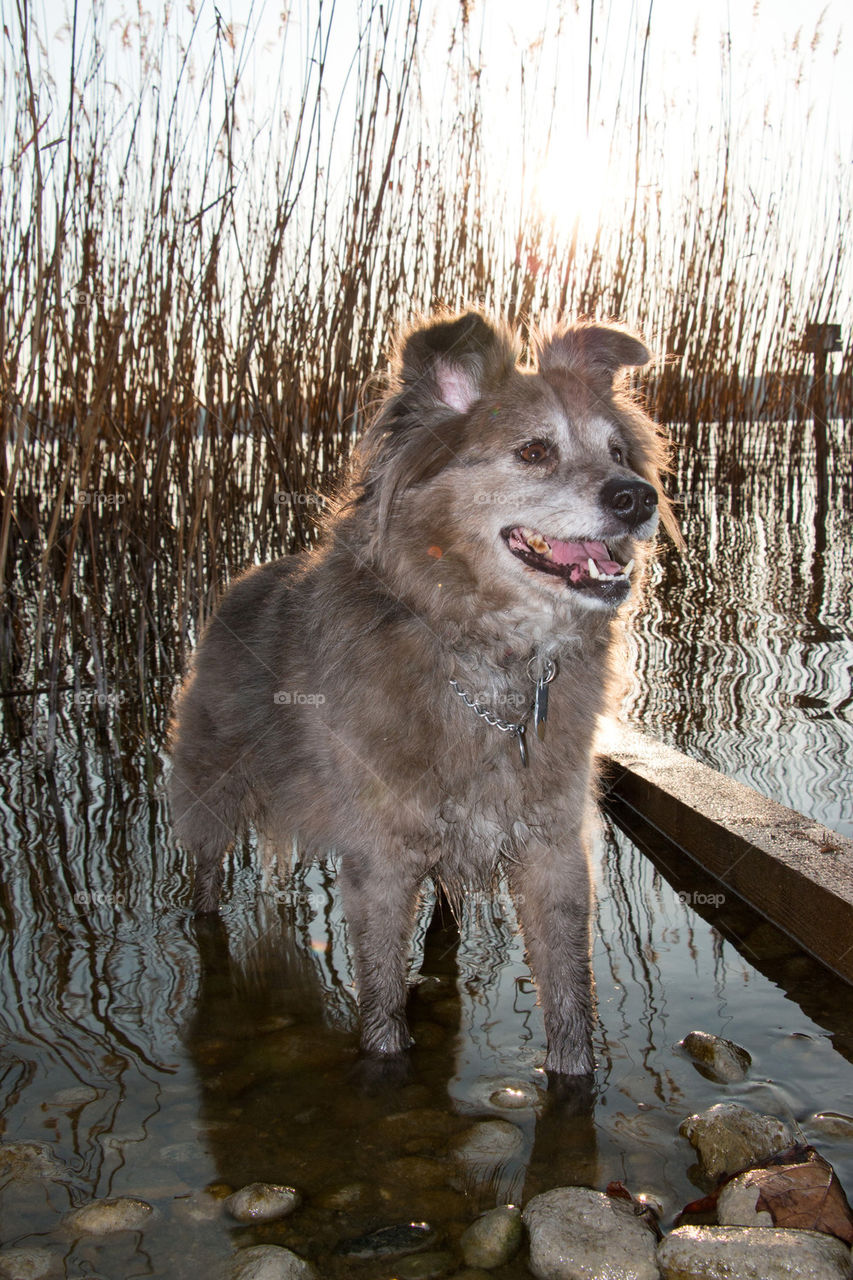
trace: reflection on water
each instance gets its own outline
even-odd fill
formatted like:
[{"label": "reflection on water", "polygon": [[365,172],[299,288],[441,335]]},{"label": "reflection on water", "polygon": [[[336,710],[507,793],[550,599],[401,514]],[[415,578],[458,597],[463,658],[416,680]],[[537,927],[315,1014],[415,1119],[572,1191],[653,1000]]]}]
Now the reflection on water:
[{"label": "reflection on water", "polygon": [[[0,1177],[0,1249],[36,1244],[56,1259],[56,1275],[196,1277],[246,1242],[282,1243],[319,1262],[323,1276],[389,1277],[388,1265],[336,1258],[338,1241],[403,1219],[429,1220],[450,1249],[478,1209],[567,1182],[602,1187],[612,1178],[659,1198],[669,1219],[694,1193],[691,1152],[676,1131],[682,1117],[727,1095],[803,1122],[817,1109],[853,1114],[853,1023],[848,990],[736,901],[714,902],[717,891],[642,832],[605,827],[595,850],[598,890],[595,954],[599,1007],[595,1088],[557,1097],[540,1069],[545,1035],[509,901],[469,901],[460,936],[430,899],[423,904],[413,969],[412,1020],[418,1044],[408,1072],[373,1077],[359,1064],[346,940],[331,867],[316,864],[287,883],[259,864],[248,842],[231,860],[222,923],[198,932],[189,916],[187,871],[170,838],[162,796],[164,724],[175,663],[164,639],[151,680],[137,665],[133,617],[119,619],[106,687],[120,712],[111,718],[85,699],[93,673],[75,667],[57,730],[57,766],[45,774],[13,700],[3,703],[11,747],[0,777],[0,829],[4,851],[0,892],[0,1097],[4,1142],[45,1142],[63,1166],[49,1181]],[[841,830],[853,833],[849,788],[853,579],[848,569],[853,484],[843,428],[833,425],[825,484],[820,482],[808,427],[695,429],[680,450],[676,477],[688,546],[685,556],[665,555],[631,643],[638,668],[627,706],[645,729]],[[201,1190],[261,1180],[292,1183],[305,1195],[303,1207],[279,1224],[239,1227]],[[145,1231],[79,1241],[58,1226],[64,1212],[94,1197],[139,1196],[157,1209]],[[694,1028],[724,1034],[749,1048],[755,1068],[742,1086],[715,1086],[673,1049]],[[853,1187],[853,1147],[825,1136],[819,1146]],[[520,1260],[500,1274],[526,1276]]]},{"label": "reflection on water", "polygon": [[[357,1056],[354,1007],[342,919],[331,867],[315,863],[286,884],[259,867],[248,845],[232,860],[222,921],[200,929],[189,919],[183,865],[169,842],[162,801],[106,794],[90,757],[90,797],[50,791],[30,778],[18,793],[6,781],[4,917],[0,1070],[5,1141],[45,1141],[64,1165],[64,1175],[49,1182],[7,1181],[0,1193],[0,1235],[6,1248],[37,1244],[60,1259],[58,1275],[195,1277],[245,1243],[282,1243],[319,1262],[323,1276],[388,1277],[388,1264],[336,1258],[335,1244],[381,1225],[412,1219],[432,1222],[450,1249],[479,1209],[563,1183],[604,1184],[614,1178],[661,1199],[668,1219],[697,1192],[689,1177],[693,1154],[676,1134],[680,1118],[727,1095],[802,1121],[817,1109],[853,1113],[853,1023],[846,990],[735,902],[712,909],[713,925],[692,908],[710,895],[682,867],[664,864],[675,889],[625,835],[606,825],[594,849],[598,895],[594,952],[599,1004],[595,1090],[555,1097],[541,1069],[545,1035],[508,899],[471,901],[460,934],[431,899],[424,902],[416,944],[411,1018],[418,1044],[407,1073],[370,1075]],[[306,1198],[297,1213],[277,1224],[242,1227],[223,1217],[203,1187],[259,1180],[295,1184]],[[63,1212],[92,1198],[125,1194],[154,1204],[158,1217],[143,1231],[89,1241],[70,1238],[57,1226]],[[723,1033],[748,1047],[756,1063],[749,1082],[724,1088],[705,1079],[672,1046],[694,1027]],[[844,1181],[853,1185],[853,1148],[820,1140]],[[503,1275],[527,1275],[520,1259]]]},{"label": "reflection on water", "polygon": [[853,573],[850,568],[853,501],[853,460],[848,423],[831,423],[828,458],[816,460],[812,423],[712,425],[685,430],[673,479],[688,547],[682,557],[670,550],[655,567],[653,597],[645,606],[631,644],[637,673],[627,711],[644,729],[724,772],[846,834],[853,835],[853,802],[849,783],[853,746]]}]

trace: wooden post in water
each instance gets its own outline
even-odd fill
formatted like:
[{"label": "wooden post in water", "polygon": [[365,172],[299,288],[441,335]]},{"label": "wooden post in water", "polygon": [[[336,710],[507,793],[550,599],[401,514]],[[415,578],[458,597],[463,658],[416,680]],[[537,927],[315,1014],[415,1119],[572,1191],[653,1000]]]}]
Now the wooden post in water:
[{"label": "wooden post in water", "polygon": [[815,536],[810,595],[807,612],[815,632],[819,631],[823,605],[826,538],[826,526],[828,518],[828,437],[826,380],[827,354],[841,349],[841,325],[812,323],[806,326],[802,348],[814,355],[814,373],[811,397],[815,452]]},{"label": "wooden post in water", "polygon": [[833,323],[811,323],[806,325],[802,350],[814,355],[814,374],[811,392],[811,408],[816,425],[819,419],[825,426],[826,412],[826,378],[827,354],[841,350],[841,326]]}]

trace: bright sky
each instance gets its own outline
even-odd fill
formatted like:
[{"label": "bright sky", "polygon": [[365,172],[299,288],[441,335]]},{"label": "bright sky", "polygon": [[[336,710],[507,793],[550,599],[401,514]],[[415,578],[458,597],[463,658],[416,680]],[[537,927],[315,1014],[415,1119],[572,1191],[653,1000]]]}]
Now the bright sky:
[{"label": "bright sky", "polygon": [[[481,85],[489,169],[510,215],[524,199],[547,218],[591,235],[600,214],[624,209],[633,189],[638,119],[641,186],[676,206],[695,176],[718,165],[723,127],[730,125],[730,168],[738,201],[749,202],[805,255],[827,224],[828,212],[849,197],[853,170],[853,13],[847,0],[469,0],[468,53]],[[224,21],[232,14],[238,55],[246,24],[260,33],[245,61],[244,104],[259,117],[295,109],[316,23],[318,0],[254,0],[253,5],[217,0]],[[139,12],[154,44],[165,20],[187,40],[197,11],[197,63],[204,66],[216,20],[213,0],[167,6],[164,0],[104,0],[109,25],[108,57],[129,102],[138,83]],[[423,0],[418,77],[421,127],[427,137],[438,137],[459,86],[448,81],[448,49],[460,10],[460,0]],[[351,66],[360,18],[370,10],[370,0],[328,0],[322,12],[335,14],[327,61],[328,137],[334,132],[338,147],[326,164],[329,173],[347,166],[353,98],[337,117],[339,87],[356,84]],[[68,0],[31,0],[59,81],[68,62]],[[18,24],[11,0],[1,0],[5,22]],[[398,0],[395,12],[401,26],[410,0]],[[796,210],[796,226],[784,224],[787,210]],[[81,22],[89,22],[90,6],[80,5]],[[156,68],[167,86],[168,69]]]}]

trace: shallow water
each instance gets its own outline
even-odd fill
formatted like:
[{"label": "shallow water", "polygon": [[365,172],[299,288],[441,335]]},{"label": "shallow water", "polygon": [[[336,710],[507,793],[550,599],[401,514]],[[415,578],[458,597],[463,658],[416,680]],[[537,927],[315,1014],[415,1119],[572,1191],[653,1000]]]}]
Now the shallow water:
[{"label": "shallow water", "polygon": [[[221,923],[198,932],[187,912],[185,868],[169,842],[164,805],[156,790],[142,799],[112,793],[89,756],[90,803],[84,807],[73,791],[51,797],[32,774],[16,794],[6,779],[4,840],[7,851],[0,1066],[5,1140],[47,1142],[67,1174],[50,1182],[6,1182],[0,1193],[0,1236],[6,1248],[36,1245],[57,1255],[61,1275],[194,1277],[247,1242],[281,1243],[318,1262],[322,1276],[392,1277],[395,1262],[342,1259],[333,1253],[338,1242],[397,1221],[429,1221],[450,1250],[478,1210],[568,1182],[603,1187],[614,1178],[660,1199],[667,1221],[696,1194],[692,1150],[676,1133],[681,1118],[726,1096],[792,1118],[813,1138],[807,1119],[817,1109],[853,1114],[853,1018],[847,989],[736,902],[714,903],[715,886],[663,851],[671,886],[642,851],[608,821],[595,842],[597,908],[594,959],[599,1000],[595,1089],[561,1098],[547,1092],[541,1019],[507,895],[472,904],[459,933],[424,904],[416,942],[412,1019],[418,1044],[405,1075],[372,1078],[358,1062],[349,964],[332,866],[313,864],[288,882],[261,868],[248,844],[233,860]],[[241,1227],[220,1214],[199,1223],[198,1192],[213,1183],[236,1187],[257,1180],[296,1185],[304,1206],[278,1224]],[[97,1240],[71,1239],[59,1226],[62,1213],[91,1197],[140,1196],[158,1211],[146,1229]],[[694,1027],[721,1033],[747,1047],[755,1062],[747,1083],[714,1085],[677,1051],[676,1042]],[[465,1152],[466,1132],[479,1120],[506,1121],[495,1158]],[[853,1187],[853,1144],[819,1139],[846,1186]],[[529,1274],[520,1259],[494,1274],[507,1277]]]},{"label": "shallow water", "polygon": [[[853,1017],[849,990],[749,911],[641,830],[630,839],[608,819],[594,848],[598,898],[594,958],[598,990],[595,1088],[562,1098],[546,1091],[543,1027],[509,903],[471,903],[460,938],[423,908],[411,1008],[418,1045],[405,1078],[370,1079],[358,1062],[349,964],[332,869],[317,864],[288,884],[261,869],[249,842],[231,860],[222,925],[198,934],[187,912],[190,878],[167,830],[161,748],[173,679],[151,676],[140,699],[136,649],[122,640],[106,682],[115,716],[101,716],[82,669],[59,712],[56,769],[46,774],[25,738],[9,748],[0,775],[0,830],[4,851],[0,892],[0,1098],[4,1140],[48,1142],[65,1169],[52,1181],[0,1181],[1,1249],[36,1245],[57,1258],[57,1275],[196,1277],[245,1243],[280,1242],[317,1261],[322,1275],[391,1278],[395,1262],[343,1260],[332,1252],[339,1241],[394,1222],[428,1219],[449,1250],[479,1209],[567,1182],[603,1187],[613,1178],[661,1200],[666,1221],[698,1194],[691,1147],[676,1133],[681,1118],[727,1096],[796,1120],[853,1189],[853,1143],[819,1136],[808,1120],[816,1110],[853,1114]],[[834,423],[823,486],[807,427],[699,429],[688,434],[676,463],[687,551],[664,553],[629,645],[637,671],[625,707],[643,728],[842,831],[853,834],[850,793],[853,582],[849,561],[853,483],[844,427]],[[292,1183],[304,1194],[303,1207],[279,1224],[248,1228],[229,1221],[201,1189],[258,1180]],[[70,1207],[115,1194],[142,1197],[157,1209],[146,1229],[98,1241],[72,1238],[59,1225]],[[754,1065],[747,1083],[722,1087],[703,1077],[675,1046],[695,1028],[726,1035],[751,1051]],[[494,1117],[503,1121],[500,1155],[475,1158],[465,1131]],[[133,636],[133,620],[115,620],[118,637]],[[494,1274],[528,1275],[521,1259]],[[159,672],[174,670],[174,655],[162,652]],[[45,715],[39,706],[34,736],[43,735]]]},{"label": "shallow water", "polygon": [[647,731],[729,775],[849,836],[853,836],[853,577],[849,564],[853,542],[853,456],[849,423],[830,423],[827,456],[816,455],[812,423],[706,425],[681,431],[672,484],[687,545],[683,555],[668,547],[652,571],[653,589],[630,637],[631,659],[636,674],[626,711]]}]

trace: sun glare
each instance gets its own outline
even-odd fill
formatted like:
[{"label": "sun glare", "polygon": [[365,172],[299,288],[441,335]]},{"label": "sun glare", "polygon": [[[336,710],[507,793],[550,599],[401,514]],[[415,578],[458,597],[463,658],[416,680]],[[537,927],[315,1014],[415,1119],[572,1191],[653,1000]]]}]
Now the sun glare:
[{"label": "sun glare", "polygon": [[556,139],[534,169],[531,197],[534,211],[543,220],[565,228],[575,228],[583,235],[593,234],[608,210],[623,208],[631,190],[631,174],[612,164],[608,145],[585,138]]}]

